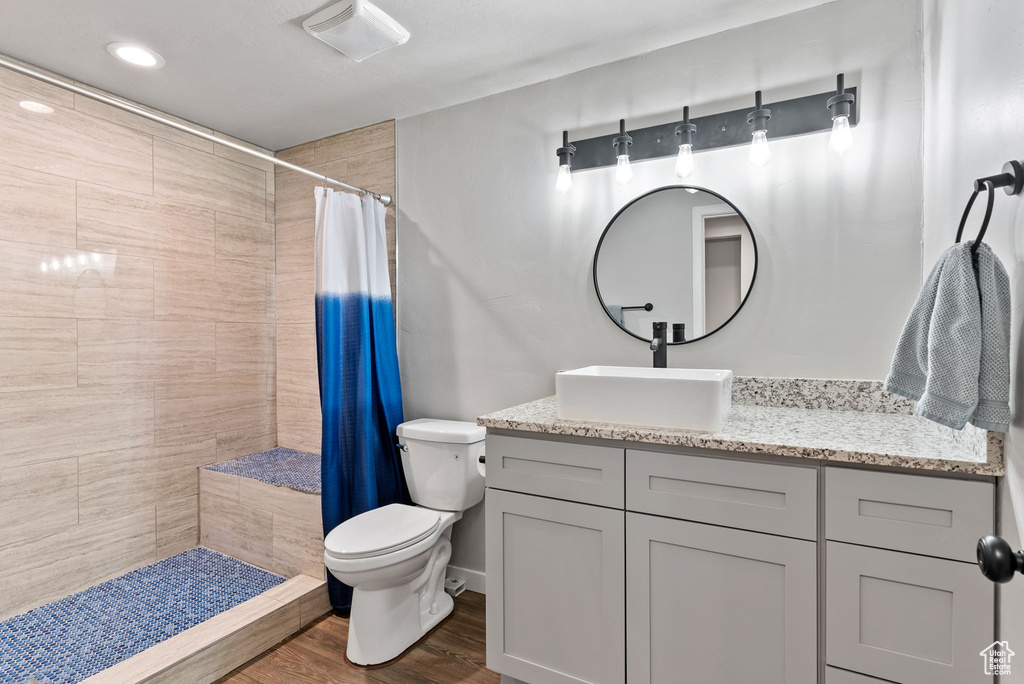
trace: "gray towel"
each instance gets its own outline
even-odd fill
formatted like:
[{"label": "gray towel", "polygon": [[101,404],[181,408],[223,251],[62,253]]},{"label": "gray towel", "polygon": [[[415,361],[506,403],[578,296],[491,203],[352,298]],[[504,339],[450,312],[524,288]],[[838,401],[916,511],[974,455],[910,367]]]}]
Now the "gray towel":
[{"label": "gray towel", "polygon": [[916,411],[919,415],[955,429],[962,429],[968,421],[985,429],[1006,431],[1009,420],[1009,284],[1005,270],[987,245],[983,244],[978,248],[977,265],[972,262],[971,242],[955,244],[944,252],[928,277],[912,309],[897,346],[885,389],[918,402]]},{"label": "gray towel", "polygon": [[1009,403],[1010,379],[1010,333],[1011,303],[1009,278],[1005,269],[998,258],[988,246],[983,243],[978,251],[977,270],[981,309],[982,335],[978,405],[969,422],[977,427],[998,432],[1006,432],[1011,418]]}]

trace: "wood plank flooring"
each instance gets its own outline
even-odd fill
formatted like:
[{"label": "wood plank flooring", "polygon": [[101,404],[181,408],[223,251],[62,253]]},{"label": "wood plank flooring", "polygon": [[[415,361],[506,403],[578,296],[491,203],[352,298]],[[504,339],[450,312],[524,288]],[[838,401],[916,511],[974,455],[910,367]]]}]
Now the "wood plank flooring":
[{"label": "wood plank flooring", "polygon": [[456,598],[454,612],[441,626],[398,660],[388,666],[372,669],[358,668],[347,663],[344,657],[349,620],[330,614],[220,679],[219,684],[498,684],[499,676],[485,668],[485,596],[468,591]]}]

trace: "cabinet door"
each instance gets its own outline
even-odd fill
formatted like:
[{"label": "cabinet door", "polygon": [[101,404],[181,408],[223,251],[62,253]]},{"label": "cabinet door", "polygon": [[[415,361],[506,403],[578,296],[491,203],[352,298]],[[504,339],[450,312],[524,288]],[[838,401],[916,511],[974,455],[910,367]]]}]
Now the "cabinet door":
[{"label": "cabinet door", "polygon": [[487,668],[531,684],[622,684],[625,679],[625,625],[623,589],[625,584],[624,511],[490,489],[486,498],[488,596],[487,601]]},{"label": "cabinet door", "polygon": [[735,684],[742,681],[763,684],[815,684],[817,677],[816,543],[627,512],[627,587],[628,679],[631,684],[677,684],[682,681],[706,684]]},{"label": "cabinet door", "polygon": [[844,670],[831,667],[825,667],[825,684],[890,684],[889,682]]},{"label": "cabinet door", "polygon": [[991,677],[985,675],[979,653],[994,641],[994,588],[972,564],[832,542],[827,543],[826,659],[828,664],[886,680],[903,683],[956,684],[991,682]]}]

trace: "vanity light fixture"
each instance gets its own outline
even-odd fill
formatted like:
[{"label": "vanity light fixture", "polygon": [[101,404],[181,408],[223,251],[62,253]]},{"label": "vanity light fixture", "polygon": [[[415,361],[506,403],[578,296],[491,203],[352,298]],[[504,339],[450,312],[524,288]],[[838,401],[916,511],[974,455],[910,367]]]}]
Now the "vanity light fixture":
[{"label": "vanity light fixture", "polygon": [[107,51],[113,56],[123,61],[133,65],[148,68],[162,68],[165,64],[165,60],[156,52],[148,48],[136,44],[123,42],[115,42],[107,45]]},{"label": "vanity light fixture", "polygon": [[853,141],[849,120],[852,105],[856,97],[851,93],[846,92],[844,82],[844,74],[840,73],[837,77],[837,83],[836,94],[827,101],[827,108],[831,110],[833,123],[829,144],[830,150],[840,156],[852,147]]},{"label": "vanity light fixture", "polygon": [[571,165],[571,159],[575,152],[576,148],[569,142],[568,131],[563,131],[563,146],[557,149],[556,154],[559,160],[559,168],[556,183],[556,189],[563,195],[567,194],[572,188]]},{"label": "vanity light fixture", "polygon": [[767,122],[772,117],[771,110],[763,107],[762,102],[762,93],[759,89],[755,94],[755,110],[749,113],[747,117],[747,123],[752,125],[752,138],[749,159],[752,166],[761,167],[767,165],[771,157],[767,136]]},{"label": "vanity light fixture", "polygon": [[683,112],[683,121],[675,130],[676,135],[681,137],[681,141],[675,167],[675,172],[678,177],[686,179],[694,173],[694,164],[692,148],[693,146],[693,138],[697,130],[696,126],[690,122],[689,115],[689,107],[684,105]]},{"label": "vanity light fixture", "polygon": [[620,119],[620,128],[619,135],[613,139],[612,143],[616,151],[616,156],[617,160],[615,178],[617,183],[624,186],[629,184],[633,178],[633,172],[630,163],[629,148],[633,143],[632,137],[626,132],[624,119]]},{"label": "vanity light fixture", "polygon": [[[672,157],[676,160],[675,173],[684,180],[695,170],[693,154],[720,148],[749,145],[750,163],[756,167],[769,163],[771,155],[768,137],[768,120],[772,121],[772,146],[776,140],[818,132],[835,131],[831,143],[833,149],[848,147],[850,137],[846,134],[859,123],[859,89],[854,87],[844,90],[841,73],[838,82],[839,88],[789,99],[771,101],[767,107],[760,90],[755,95],[756,109],[743,108],[711,113],[690,119],[688,106],[683,108],[683,121],[673,120],[636,129],[627,134],[624,120],[620,120],[619,131],[595,137],[571,141],[563,133],[563,145],[558,150],[560,168],[570,162],[572,173],[597,168],[616,167],[616,180],[624,186],[633,176],[631,166],[634,162]],[[560,190],[571,182],[566,178],[556,185]],[[564,153],[567,148],[571,150],[571,155]],[[828,107],[821,107],[827,101]]]}]

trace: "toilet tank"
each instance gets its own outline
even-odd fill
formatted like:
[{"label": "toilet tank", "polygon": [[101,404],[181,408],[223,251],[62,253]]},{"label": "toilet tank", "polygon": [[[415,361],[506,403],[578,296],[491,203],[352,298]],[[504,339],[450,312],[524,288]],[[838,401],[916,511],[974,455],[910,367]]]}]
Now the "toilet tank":
[{"label": "toilet tank", "polygon": [[420,419],[400,424],[396,430],[402,449],[402,459],[405,477],[413,503],[432,509],[447,511],[463,511],[480,502],[483,498],[485,482],[480,458],[484,451],[486,429],[470,422],[427,419]]}]

